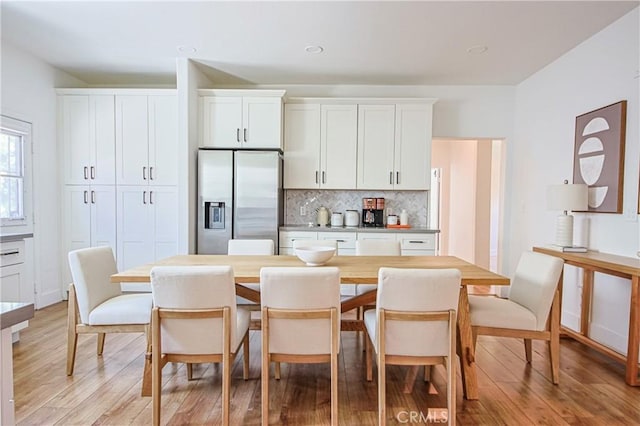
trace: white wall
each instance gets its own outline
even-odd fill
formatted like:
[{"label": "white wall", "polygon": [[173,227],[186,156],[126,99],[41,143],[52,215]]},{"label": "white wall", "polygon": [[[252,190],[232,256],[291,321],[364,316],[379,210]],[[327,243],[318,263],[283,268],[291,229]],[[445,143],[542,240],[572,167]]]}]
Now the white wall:
[{"label": "white wall", "polygon": [[[639,81],[637,77],[639,60],[639,11],[636,9],[532,76],[517,87],[514,138],[509,147],[507,162],[507,186],[505,255],[510,256],[509,263],[513,268],[521,251],[536,245],[549,244],[554,238],[556,212],[548,211],[545,206],[547,186],[560,183],[565,179],[572,181],[575,118],[579,115],[624,99],[628,100],[624,188],[624,214],[575,214],[581,237],[593,249],[635,258],[639,246],[637,213],[639,152]],[[630,286],[629,281],[597,274],[592,317],[592,336],[623,352],[626,348]],[[565,277],[563,308],[563,323],[576,328],[576,314],[579,310],[579,273],[575,270],[568,270]]]},{"label": "white wall", "polygon": [[58,170],[56,135],[56,100],[55,87],[85,87],[85,83],[52,67],[35,57],[2,40],[1,83],[1,100],[2,114],[8,115],[33,123],[33,164],[34,176],[33,183],[34,205],[34,250],[35,268],[33,272],[36,292],[36,306],[39,308],[61,300],[63,286],[60,280],[60,232],[61,222],[59,212],[61,207],[58,196],[60,192]]}]

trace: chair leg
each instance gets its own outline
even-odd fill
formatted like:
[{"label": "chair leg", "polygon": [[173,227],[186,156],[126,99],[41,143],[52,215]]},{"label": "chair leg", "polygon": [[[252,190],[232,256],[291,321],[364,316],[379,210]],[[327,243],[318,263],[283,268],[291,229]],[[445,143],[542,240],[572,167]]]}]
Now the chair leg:
[{"label": "chair leg", "polygon": [[71,285],[69,290],[68,307],[67,344],[67,375],[73,375],[76,353],[78,334],[76,333],[77,317],[75,291],[73,284]]},{"label": "chair leg", "polygon": [[157,309],[154,309],[152,313],[152,346],[153,350],[151,355],[152,371],[152,425],[157,426],[160,424],[161,407],[161,388],[162,372],[160,340],[159,319],[159,315]]},{"label": "chair leg", "polygon": [[249,376],[249,354],[250,350],[249,345],[249,333],[248,330],[244,337],[243,346],[243,378],[245,381],[248,380]]},{"label": "chair leg", "polygon": [[275,373],[274,375],[276,380],[280,380],[281,376],[281,363],[279,362],[275,362]]},{"label": "chair leg", "polygon": [[447,359],[447,366],[446,366],[448,375],[447,392],[447,398],[448,410],[447,419],[449,425],[455,425],[456,421],[456,389],[457,383],[456,370],[455,353],[455,349],[452,349]]},{"label": "chair leg", "polygon": [[378,368],[378,419],[379,417],[378,424],[380,426],[386,426],[386,370],[385,365],[384,356],[379,349],[377,360]]},{"label": "chair leg", "polygon": [[425,365],[424,368],[424,382],[428,382],[431,381],[431,377],[433,376],[434,368],[434,366],[432,365]]},{"label": "chair leg", "polygon": [[532,360],[532,340],[530,339],[524,339],[525,355],[527,363],[531,364]]},{"label": "chair leg", "polygon": [[263,308],[262,313],[262,318],[261,322],[262,328],[262,358],[261,362],[262,366],[261,371],[261,397],[262,401],[261,414],[261,422],[262,426],[268,426],[269,404],[268,388],[269,374],[269,355],[268,351],[269,345],[269,335],[268,312],[267,308]]},{"label": "chair leg", "polygon": [[188,381],[194,380],[193,379],[193,365],[192,363],[188,363],[186,364],[187,370],[187,377]]},{"label": "chair leg", "polygon": [[98,333],[97,344],[97,355],[100,356],[103,354],[104,346],[105,339],[106,333]]},{"label": "chair leg", "polygon": [[559,384],[559,367],[560,351],[559,338],[554,340],[553,335],[549,343],[549,352],[551,368],[552,378],[552,384]]},{"label": "chair leg", "polygon": [[372,344],[368,335],[368,332],[365,331],[364,335],[365,341],[365,356],[366,378],[367,381],[372,381]]}]

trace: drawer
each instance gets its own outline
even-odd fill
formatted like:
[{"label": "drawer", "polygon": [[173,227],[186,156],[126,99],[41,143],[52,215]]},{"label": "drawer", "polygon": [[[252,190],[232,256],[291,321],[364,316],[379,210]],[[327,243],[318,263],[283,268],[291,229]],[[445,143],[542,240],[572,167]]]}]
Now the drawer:
[{"label": "drawer", "polygon": [[294,240],[317,240],[317,232],[295,231],[281,231],[280,234],[280,241],[279,243],[281,248],[292,248]]},{"label": "drawer", "polygon": [[318,240],[336,240],[338,244],[338,251],[340,252],[344,249],[355,249],[356,233],[352,232],[318,232],[317,235]]},{"label": "drawer", "polygon": [[403,251],[408,250],[435,250],[435,234],[397,234],[397,239],[401,244],[401,248]]},{"label": "drawer", "polygon": [[396,241],[396,233],[380,232],[357,232],[357,240],[368,240],[372,239],[377,240],[387,240]]},{"label": "drawer", "polygon": [[0,246],[0,266],[6,266],[24,263],[25,257],[25,245],[24,241],[12,241],[10,242],[2,243]]}]

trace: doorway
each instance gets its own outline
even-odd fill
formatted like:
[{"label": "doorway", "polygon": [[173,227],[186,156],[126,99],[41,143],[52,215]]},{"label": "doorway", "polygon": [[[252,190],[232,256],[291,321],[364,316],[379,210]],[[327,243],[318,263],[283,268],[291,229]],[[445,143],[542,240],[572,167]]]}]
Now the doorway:
[{"label": "doorway", "polygon": [[504,154],[504,139],[434,139],[432,145],[432,188],[430,192],[430,226],[440,229],[438,249],[440,255],[452,255],[496,272],[500,269],[499,247],[500,241]]}]

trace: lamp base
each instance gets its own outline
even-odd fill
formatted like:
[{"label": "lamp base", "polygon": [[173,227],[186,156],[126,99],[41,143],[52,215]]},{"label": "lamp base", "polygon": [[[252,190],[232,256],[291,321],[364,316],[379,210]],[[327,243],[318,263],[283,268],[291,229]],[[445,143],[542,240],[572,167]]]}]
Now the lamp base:
[{"label": "lamp base", "polygon": [[573,245],[573,216],[571,215],[564,214],[558,216],[556,222],[556,235],[555,244],[559,246],[566,247]]}]

